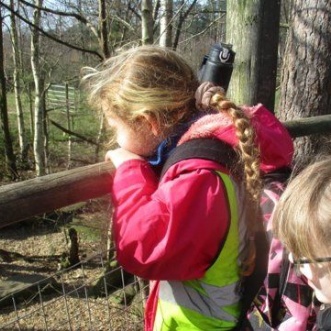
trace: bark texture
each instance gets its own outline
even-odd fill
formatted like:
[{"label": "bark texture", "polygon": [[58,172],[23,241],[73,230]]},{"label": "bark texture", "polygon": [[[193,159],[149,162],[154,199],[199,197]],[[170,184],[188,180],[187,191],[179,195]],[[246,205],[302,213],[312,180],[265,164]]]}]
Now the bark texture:
[{"label": "bark texture", "polygon": [[[289,30],[282,71],[281,98],[281,104],[280,119],[286,121],[298,118],[330,114],[331,110],[331,63],[330,59],[331,51],[331,2],[328,0],[294,0],[291,15],[291,23]],[[296,154],[296,160],[322,152],[326,152],[330,153],[331,149],[330,143],[331,135],[316,135],[300,138],[295,140]]]},{"label": "bark texture", "polygon": [[273,112],[274,107],[276,82],[277,62],[277,55],[279,31],[280,9],[280,0],[266,0],[244,1],[229,0],[227,3],[226,40],[228,43],[233,44],[233,49],[236,53],[234,68],[228,93],[231,99],[240,104],[246,104],[250,105],[262,103]]}]

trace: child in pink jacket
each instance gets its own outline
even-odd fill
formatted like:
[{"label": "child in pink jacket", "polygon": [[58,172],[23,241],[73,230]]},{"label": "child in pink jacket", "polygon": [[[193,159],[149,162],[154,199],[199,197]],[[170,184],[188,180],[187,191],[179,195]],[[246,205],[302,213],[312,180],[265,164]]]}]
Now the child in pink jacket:
[{"label": "child in pink jacket", "polygon": [[[225,98],[223,89],[207,83],[200,85],[193,70],[179,54],[171,50],[156,46],[141,46],[122,53],[108,60],[98,68],[87,71],[84,80],[89,90],[91,106],[102,109],[110,126],[115,131],[115,139],[119,147],[107,152],[106,156],[116,167],[112,187],[112,201],[114,208],[112,226],[118,260],[125,270],[152,282],[145,314],[145,330],[230,330],[239,325],[240,319],[244,278],[253,271],[255,257],[254,232],[262,223],[258,206],[261,188],[261,172],[269,172],[277,168],[290,165],[293,152],[293,145],[289,134],[274,116],[262,105],[241,108]],[[201,158],[192,158],[175,163],[160,179],[160,170],[176,146],[202,137],[221,141],[238,155],[231,168],[221,163]]]}]

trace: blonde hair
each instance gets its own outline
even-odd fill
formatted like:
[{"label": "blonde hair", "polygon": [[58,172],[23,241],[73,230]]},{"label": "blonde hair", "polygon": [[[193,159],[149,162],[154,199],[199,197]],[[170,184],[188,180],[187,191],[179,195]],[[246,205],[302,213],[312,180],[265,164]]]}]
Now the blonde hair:
[{"label": "blonde hair", "polygon": [[302,258],[306,258],[313,260],[320,257],[325,257],[320,255],[330,253],[331,243],[331,157],[329,156],[317,161],[308,166],[292,179],[279,201],[274,213],[273,224],[275,235],[282,241],[285,246],[293,255],[295,259]]},{"label": "blonde hair", "polygon": [[235,128],[238,141],[237,149],[240,154],[243,166],[244,179],[248,193],[249,193],[253,202],[259,203],[261,191],[260,162],[260,155],[259,150],[255,142],[255,131],[251,124],[250,120],[241,108],[237,106],[232,102],[226,99],[224,93],[218,91],[211,97],[210,106],[221,112],[226,113],[232,120]]},{"label": "blonde hair", "polygon": [[155,119],[166,136],[179,122],[184,121],[193,113],[195,100],[194,95],[199,83],[195,74],[192,69],[180,55],[171,49],[150,45],[146,45],[127,50],[107,60],[97,68],[82,68],[85,75],[82,80],[89,93],[89,102],[92,107],[100,108],[103,101],[110,107],[104,111],[116,115],[129,124],[134,125],[137,119],[143,115],[147,114]]}]

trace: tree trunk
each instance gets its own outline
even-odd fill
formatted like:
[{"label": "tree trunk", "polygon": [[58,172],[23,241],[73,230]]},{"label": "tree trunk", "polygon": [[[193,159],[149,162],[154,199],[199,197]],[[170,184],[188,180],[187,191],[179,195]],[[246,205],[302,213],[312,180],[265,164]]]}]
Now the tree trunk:
[{"label": "tree trunk", "polygon": [[276,83],[277,55],[279,26],[280,8],[280,0],[268,0],[246,1],[229,0],[227,3],[226,42],[233,44],[233,49],[236,53],[235,65],[228,92],[230,96],[236,103],[252,105],[260,102],[266,105],[270,110],[274,110],[274,98]]},{"label": "tree trunk", "polygon": [[181,36],[182,27],[190,12],[191,12],[195,5],[197,1],[198,0],[194,0],[189,7],[184,13],[183,9],[184,5],[184,1],[181,2],[179,16],[178,21],[175,32],[174,40],[172,48],[175,50],[176,50],[179,42],[180,34]]},{"label": "tree trunk", "polygon": [[[331,41],[331,2],[328,0],[294,0],[291,15],[291,23],[289,29],[288,36],[284,58],[284,65],[282,69],[281,109],[279,118],[286,121],[296,118],[330,114],[331,112],[331,100],[330,96],[331,86],[331,63],[330,59]],[[321,152],[327,151],[329,154],[331,150],[330,136],[313,135],[315,136],[299,138],[295,140],[295,159],[309,157]]]},{"label": "tree trunk", "polygon": [[165,47],[171,47],[172,45],[172,27],[173,5],[173,0],[161,0],[160,5],[161,16],[160,17],[160,37],[159,42],[160,46]]},{"label": "tree trunk", "polygon": [[14,6],[14,1],[10,0],[10,5],[12,9],[10,16],[11,18],[11,31],[12,45],[13,55],[14,71],[13,75],[14,89],[16,105],[17,120],[18,130],[18,134],[20,150],[20,160],[23,166],[27,165],[28,144],[25,127],[22,105],[21,96],[22,91],[21,86],[21,79],[22,65],[21,61],[19,41],[16,22],[16,18],[14,14],[15,9]]},{"label": "tree trunk", "polygon": [[[65,90],[66,106],[67,124],[67,130],[70,132],[72,130],[71,123],[70,106],[69,93],[69,86],[67,82],[65,85]],[[70,133],[68,136],[68,145],[67,170],[71,168],[72,150],[72,138]]]},{"label": "tree trunk", "polygon": [[100,147],[101,145],[101,140],[104,135],[106,131],[105,120],[105,116],[102,111],[102,113],[99,116],[99,128],[98,133],[96,139],[95,157],[95,162],[98,162],[99,158]]},{"label": "tree trunk", "polygon": [[14,180],[18,177],[17,173],[16,164],[16,160],[15,155],[13,149],[12,141],[10,133],[9,126],[6,92],[6,81],[4,69],[3,35],[2,28],[3,20],[1,6],[0,8],[0,80],[1,84],[0,95],[0,106],[1,124],[1,128],[3,132],[4,136],[4,142],[7,173],[9,173],[12,179]]},{"label": "tree trunk", "polygon": [[142,44],[144,45],[149,44],[153,44],[153,27],[154,23],[153,18],[153,9],[152,0],[142,0],[141,8],[142,14]]},{"label": "tree trunk", "polygon": [[[43,100],[42,102],[43,94],[42,88],[43,89],[41,77],[40,62],[40,49],[39,51],[40,36],[39,32],[36,27],[40,27],[41,13],[40,9],[35,9],[33,22],[35,27],[31,27],[31,64],[33,75],[35,87],[34,117],[34,142],[33,146],[35,162],[35,168],[37,177],[46,174],[45,157],[44,134],[44,115],[45,111],[43,107]],[[35,6],[41,7],[44,0],[35,0]]]},{"label": "tree trunk", "polygon": [[156,0],[154,1],[153,16],[153,21],[155,22],[157,19],[159,15],[160,3],[161,0]]},{"label": "tree trunk", "polygon": [[102,50],[105,59],[109,57],[110,53],[108,43],[108,35],[107,20],[106,5],[106,1],[104,0],[99,0],[99,21],[100,41],[100,46]]},{"label": "tree trunk", "polygon": [[79,245],[78,236],[77,232],[75,228],[69,228],[68,232],[70,241],[69,259],[70,265],[71,266],[79,266],[77,265],[80,261],[79,256]]},{"label": "tree trunk", "polygon": [[281,4],[280,0],[265,0],[261,2],[261,22],[259,36],[259,55],[258,76],[257,87],[254,93],[253,104],[261,102],[270,110],[274,112],[276,87],[278,51],[279,39],[279,30],[280,20]]}]

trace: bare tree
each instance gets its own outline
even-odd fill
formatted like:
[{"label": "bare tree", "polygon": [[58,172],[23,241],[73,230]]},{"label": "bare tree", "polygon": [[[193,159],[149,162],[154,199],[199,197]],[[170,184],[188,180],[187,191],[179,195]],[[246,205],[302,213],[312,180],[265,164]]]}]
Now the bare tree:
[{"label": "bare tree", "polygon": [[[280,118],[285,121],[297,118],[328,114],[331,114],[331,100],[330,96],[331,86],[331,63],[330,59],[331,39],[331,2],[328,0],[293,0],[293,5],[291,13],[291,22],[289,29],[282,71],[281,98],[281,107]],[[296,150],[296,160],[318,153],[328,146],[330,150],[330,137],[324,138],[318,134],[313,136],[300,138],[295,140]]]},{"label": "bare tree", "polygon": [[28,164],[27,163],[28,143],[26,135],[23,110],[22,108],[21,93],[22,95],[21,81],[22,77],[21,76],[22,69],[21,56],[20,54],[21,48],[19,44],[19,38],[17,28],[15,12],[14,1],[10,0],[10,6],[12,10],[10,14],[11,22],[11,37],[12,41],[13,61],[14,67],[13,78],[14,90],[16,106],[17,119],[18,131],[18,135],[20,150],[20,158],[22,165]]},{"label": "bare tree", "polygon": [[106,5],[106,1],[104,0],[99,0],[99,28],[100,34],[99,41],[101,45],[101,48],[103,52],[104,58],[108,58],[110,56],[110,52],[108,42],[108,35],[107,20]]},{"label": "bare tree", "polygon": [[[76,44],[68,42],[59,38],[45,29],[44,30],[42,25],[38,26],[35,26],[33,21],[31,21],[19,13],[20,12],[15,11],[14,13],[18,18],[29,26],[42,34],[48,38],[58,43],[73,49],[93,55],[97,56],[101,60],[105,57],[94,49],[84,47],[85,45],[82,47]],[[73,18],[87,26],[96,38],[99,38],[100,34],[93,24],[85,17],[76,12],[71,12],[56,10],[49,8],[41,6],[39,7],[35,2],[33,3],[23,0],[19,0],[20,4],[24,5],[27,8],[31,8],[42,12],[51,14],[58,15],[58,17],[66,17]],[[0,4],[5,8],[11,11],[11,7],[3,2]],[[100,46],[103,43],[99,42]]]},{"label": "bare tree", "polygon": [[142,44],[153,44],[153,28],[154,24],[153,15],[153,7],[152,0],[142,0],[141,6],[142,16]]},{"label": "bare tree", "polygon": [[5,145],[5,151],[6,163],[7,171],[13,179],[17,179],[16,158],[13,149],[12,141],[9,128],[8,111],[7,107],[6,84],[6,78],[4,68],[3,33],[2,29],[3,23],[2,9],[0,5],[0,80],[1,84],[0,95],[0,104],[1,126],[4,135]]},{"label": "bare tree", "polygon": [[194,7],[197,1],[197,0],[192,1],[191,5],[188,7],[186,11],[184,9],[185,1],[183,0],[180,3],[180,7],[178,16],[178,20],[177,24],[175,28],[175,34],[173,44],[173,48],[175,51],[177,47],[179,42],[180,36],[182,29],[182,27],[188,16]]},{"label": "bare tree", "polygon": [[41,12],[40,7],[42,6],[43,0],[35,0],[35,5],[38,6],[34,9],[33,18],[33,25],[31,29],[31,65],[33,74],[35,89],[34,114],[34,139],[33,146],[35,162],[36,176],[43,176],[46,172],[45,157],[46,159],[44,141],[45,132],[44,128],[45,112],[43,99],[44,97],[44,87],[43,80],[41,76],[40,59],[40,33],[38,27],[40,27],[41,21]]},{"label": "bare tree", "polygon": [[173,0],[161,0],[160,3],[160,9],[161,13],[160,18],[160,37],[159,42],[160,46],[167,47],[171,47],[172,45],[172,32],[173,4]]}]

